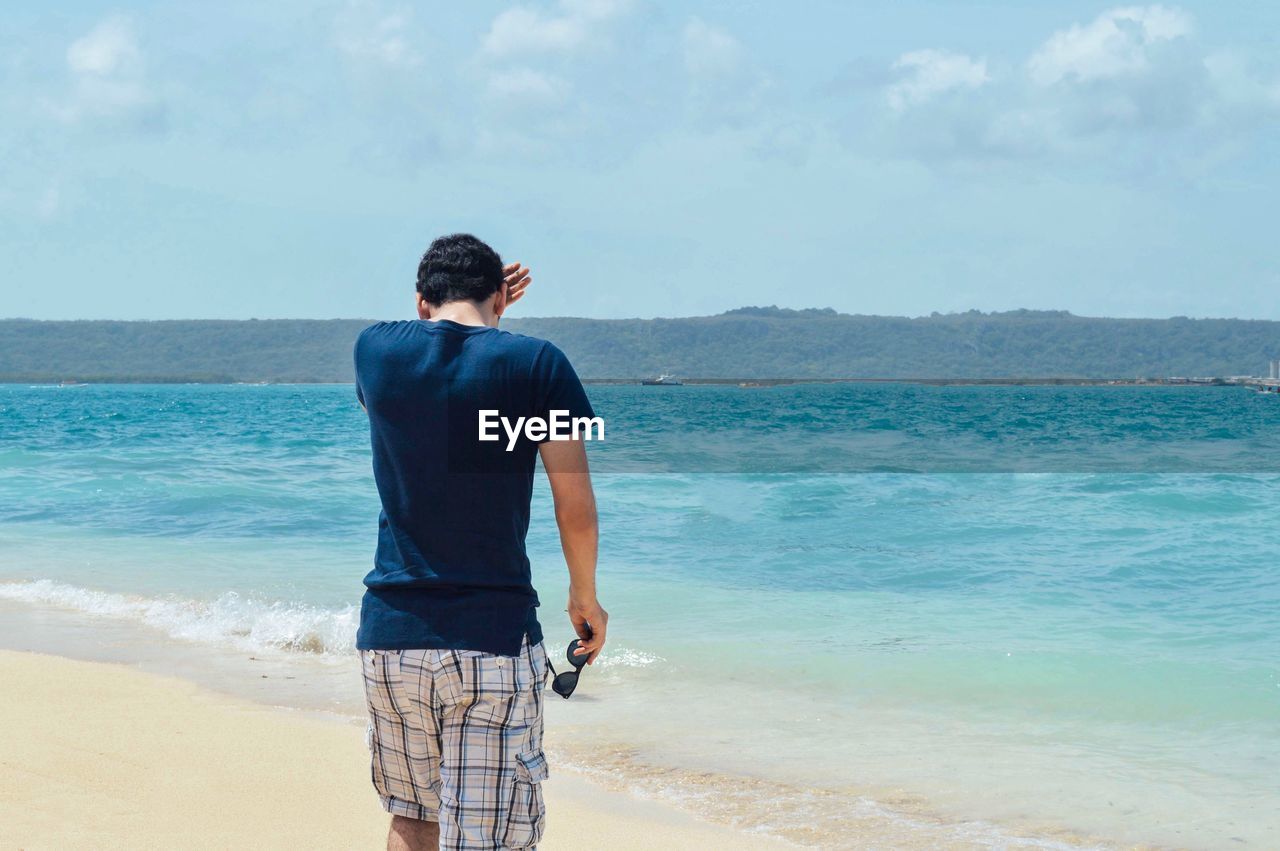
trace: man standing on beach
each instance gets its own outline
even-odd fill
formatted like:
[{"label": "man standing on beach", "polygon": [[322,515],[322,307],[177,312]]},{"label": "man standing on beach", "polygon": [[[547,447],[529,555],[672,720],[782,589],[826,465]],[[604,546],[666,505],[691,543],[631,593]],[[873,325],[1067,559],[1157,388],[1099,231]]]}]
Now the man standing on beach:
[{"label": "man standing on beach", "polygon": [[384,807],[392,814],[388,849],[533,849],[546,821],[540,784],[548,775],[542,747],[543,689],[549,665],[535,608],[538,604],[525,551],[536,455],[548,474],[570,583],[568,616],[592,663],[605,643],[608,616],[597,601],[595,583],[598,532],[595,503],[582,439],[481,441],[477,423],[483,412],[507,418],[595,417],[581,383],[562,351],[545,341],[497,330],[498,320],[529,284],[528,270],[515,263],[504,268],[493,249],[470,235],[452,235],[435,240],[422,258],[417,277],[417,320],[378,323],[363,331],[354,347],[357,394],[369,417],[375,478],[382,504],[374,568],[366,577],[358,638],[369,710],[373,781]]}]

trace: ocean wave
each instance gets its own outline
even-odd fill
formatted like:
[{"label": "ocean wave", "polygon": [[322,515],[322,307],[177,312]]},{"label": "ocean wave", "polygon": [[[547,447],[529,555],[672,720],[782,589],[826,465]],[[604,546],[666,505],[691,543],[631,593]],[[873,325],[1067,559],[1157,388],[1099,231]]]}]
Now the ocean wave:
[{"label": "ocean wave", "polygon": [[[270,602],[229,592],[207,602],[176,597],[156,598],[100,591],[45,579],[32,581],[0,582],[0,599],[68,609],[96,616],[135,621],[182,640],[226,646],[252,652],[273,650],[331,656],[345,656],[354,652],[359,606],[332,609],[291,602]],[[642,668],[665,661],[661,656],[630,648],[608,649],[595,664],[601,668]]]},{"label": "ocean wave", "polygon": [[135,621],[183,640],[235,647],[242,650],[259,652],[272,650],[334,656],[353,653],[358,614],[358,606],[330,609],[297,603],[265,601],[228,592],[209,602],[177,598],[153,598],[100,591],[47,580],[22,582],[0,583],[0,598],[74,610],[98,616]]}]

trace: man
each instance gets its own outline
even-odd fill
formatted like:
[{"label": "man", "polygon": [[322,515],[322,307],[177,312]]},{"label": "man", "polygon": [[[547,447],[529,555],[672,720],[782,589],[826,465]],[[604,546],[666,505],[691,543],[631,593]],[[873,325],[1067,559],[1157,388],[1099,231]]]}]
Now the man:
[{"label": "man", "polygon": [[536,454],[547,471],[570,581],[568,617],[592,664],[605,643],[608,616],[597,601],[595,582],[598,529],[585,449],[582,440],[481,440],[477,421],[482,410],[512,420],[564,411],[571,417],[594,417],[581,383],[564,354],[549,342],[497,330],[498,320],[529,284],[528,270],[518,264],[504,266],[493,249],[471,235],[452,235],[435,240],[422,258],[417,278],[417,321],[381,322],[363,331],[355,346],[357,394],[369,417],[375,478],[382,504],[374,568],[366,577],[358,638],[369,710],[373,781],[383,805],[392,815],[388,849],[526,849],[537,845],[545,819],[540,783],[548,774],[542,749],[543,689],[548,667],[525,548]]}]

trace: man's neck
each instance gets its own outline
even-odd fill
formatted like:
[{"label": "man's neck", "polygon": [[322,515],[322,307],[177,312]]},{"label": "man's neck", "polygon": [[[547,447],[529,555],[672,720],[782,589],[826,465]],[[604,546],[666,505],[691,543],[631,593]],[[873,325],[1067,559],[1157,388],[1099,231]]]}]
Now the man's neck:
[{"label": "man's neck", "polygon": [[489,311],[482,310],[476,303],[467,301],[460,301],[447,303],[431,310],[428,321],[446,320],[463,325],[485,327],[497,327],[497,317]]}]

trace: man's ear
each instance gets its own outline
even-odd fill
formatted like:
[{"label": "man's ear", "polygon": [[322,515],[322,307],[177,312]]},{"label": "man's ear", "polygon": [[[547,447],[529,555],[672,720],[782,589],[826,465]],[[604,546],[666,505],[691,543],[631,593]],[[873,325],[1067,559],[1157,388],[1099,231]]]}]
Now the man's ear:
[{"label": "man's ear", "polygon": [[493,304],[493,311],[495,318],[500,318],[503,314],[507,306],[509,293],[508,284],[504,280],[495,294]]},{"label": "man's ear", "polygon": [[417,312],[419,319],[428,320],[431,316],[431,306],[423,297],[421,293],[416,293],[415,296]]}]

